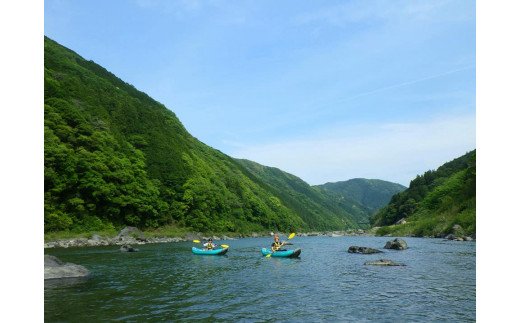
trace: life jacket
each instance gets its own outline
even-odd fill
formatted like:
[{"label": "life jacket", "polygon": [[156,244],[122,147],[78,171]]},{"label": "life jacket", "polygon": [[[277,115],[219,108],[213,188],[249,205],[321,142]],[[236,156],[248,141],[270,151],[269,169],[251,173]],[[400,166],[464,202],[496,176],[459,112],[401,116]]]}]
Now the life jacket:
[{"label": "life jacket", "polygon": [[209,242],[208,241],[205,245],[206,249],[211,250],[213,249],[213,243]]},{"label": "life jacket", "polygon": [[275,251],[279,249],[281,249],[279,248],[283,245],[282,244],[281,242],[276,242],[276,241],[272,243],[272,249]]}]

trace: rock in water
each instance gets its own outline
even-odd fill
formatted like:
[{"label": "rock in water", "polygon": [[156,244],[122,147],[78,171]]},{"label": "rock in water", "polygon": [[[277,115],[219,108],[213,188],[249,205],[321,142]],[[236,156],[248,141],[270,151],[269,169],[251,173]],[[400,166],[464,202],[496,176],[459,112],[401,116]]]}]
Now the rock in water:
[{"label": "rock in water", "polygon": [[368,261],[364,263],[364,265],[368,265],[383,266],[406,266],[405,264],[393,262],[392,260],[384,259],[379,259],[381,260],[372,261]]},{"label": "rock in water", "polygon": [[120,247],[120,251],[123,252],[136,252],[140,250],[136,248],[135,248],[130,245],[123,245]]},{"label": "rock in water", "polygon": [[83,266],[69,263],[65,263],[58,259],[57,257],[49,255],[44,255],[44,279],[72,278],[77,277],[84,277],[89,275],[89,271]]},{"label": "rock in water", "polygon": [[382,251],[375,249],[367,247],[351,246],[350,246],[348,250],[349,253],[355,253],[368,254],[381,253]]},{"label": "rock in water", "polygon": [[392,249],[399,250],[403,250],[408,248],[407,244],[404,240],[397,238],[396,239],[389,241],[388,241],[384,247],[386,249]]}]

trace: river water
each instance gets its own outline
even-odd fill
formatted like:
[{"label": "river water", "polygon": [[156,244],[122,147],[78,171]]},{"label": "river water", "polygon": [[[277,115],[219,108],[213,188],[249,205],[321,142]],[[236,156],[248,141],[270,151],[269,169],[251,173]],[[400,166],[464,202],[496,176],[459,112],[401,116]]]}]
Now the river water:
[{"label": "river water", "polygon": [[[280,321],[303,322],[330,321],[365,322],[410,322],[441,321],[460,322],[475,321],[476,309],[476,242],[444,241],[440,239],[405,238],[410,249],[399,251],[382,249],[389,237],[294,237],[292,247],[303,249],[300,259],[268,258],[261,257],[260,248],[271,244],[271,238],[250,238],[220,242],[231,246],[226,256],[199,256],[191,254],[191,242],[140,245],[137,253],[120,253],[117,246],[61,249],[45,249],[46,253],[58,256],[61,260],[82,265],[91,271],[90,279],[45,281],[45,321],[94,322],[111,320],[132,322],[153,321]],[[346,250],[352,245],[378,248],[385,253],[372,255],[350,254]],[[387,258],[407,265],[403,267],[364,266],[365,261]]]}]

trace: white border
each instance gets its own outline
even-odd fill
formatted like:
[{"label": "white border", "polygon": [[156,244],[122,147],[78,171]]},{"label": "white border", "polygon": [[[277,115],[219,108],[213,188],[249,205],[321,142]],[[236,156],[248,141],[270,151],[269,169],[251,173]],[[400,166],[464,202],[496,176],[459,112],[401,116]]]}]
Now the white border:
[{"label": "white border", "polygon": [[2,249],[1,281],[2,301],[2,310],[0,315],[4,322],[13,321],[43,321],[44,311],[43,240],[43,68],[43,21],[44,11],[43,1],[1,1],[0,6],[0,27],[2,47],[0,54],[0,76],[1,100],[0,133],[1,143],[0,174],[1,184],[0,205]]}]

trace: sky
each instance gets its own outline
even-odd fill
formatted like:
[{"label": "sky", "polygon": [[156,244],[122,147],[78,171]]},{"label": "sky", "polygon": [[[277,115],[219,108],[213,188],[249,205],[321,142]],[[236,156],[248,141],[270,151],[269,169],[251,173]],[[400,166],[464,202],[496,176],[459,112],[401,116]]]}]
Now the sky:
[{"label": "sky", "polygon": [[404,1],[399,0],[325,1],[198,1],[122,0],[108,1],[86,0],[46,0],[44,6],[44,33],[87,59],[94,61],[165,105],[175,113],[190,133],[203,142],[233,157],[248,159],[292,173],[313,185],[361,177],[382,179],[408,185],[410,180],[423,173],[476,148],[475,75],[475,2],[466,0]]}]

